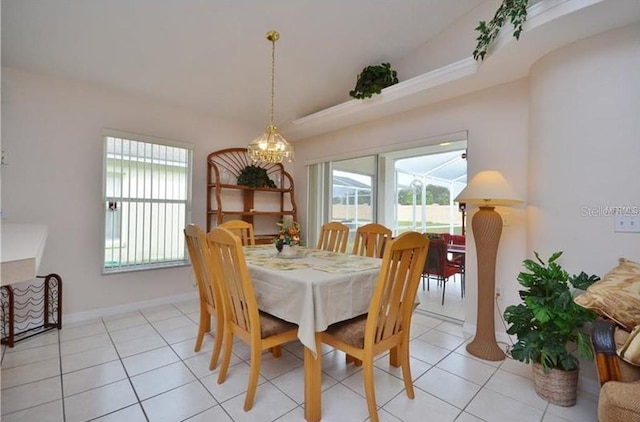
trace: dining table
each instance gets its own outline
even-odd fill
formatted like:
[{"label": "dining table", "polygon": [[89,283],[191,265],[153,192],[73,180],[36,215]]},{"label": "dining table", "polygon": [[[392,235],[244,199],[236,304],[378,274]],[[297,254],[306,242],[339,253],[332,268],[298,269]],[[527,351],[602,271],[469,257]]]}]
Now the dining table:
[{"label": "dining table", "polygon": [[381,265],[381,259],[315,249],[298,246],[295,256],[284,256],[278,253],[273,245],[244,246],[244,254],[251,277],[259,309],[287,321],[298,325],[298,338],[304,346],[304,399],[305,421],[315,422],[321,419],[321,349],[320,340],[321,334],[329,325],[367,313]]}]

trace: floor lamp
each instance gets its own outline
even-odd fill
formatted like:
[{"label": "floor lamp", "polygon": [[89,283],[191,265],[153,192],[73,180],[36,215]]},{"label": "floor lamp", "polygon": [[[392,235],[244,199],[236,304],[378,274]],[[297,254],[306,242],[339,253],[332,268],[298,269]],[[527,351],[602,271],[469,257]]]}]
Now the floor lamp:
[{"label": "floor lamp", "polygon": [[473,215],[471,225],[476,247],[478,276],[476,333],[474,338],[466,347],[467,351],[472,355],[485,360],[497,361],[505,359],[505,353],[497,344],[495,334],[494,300],[495,294],[495,271],[498,246],[503,224],[501,216],[495,211],[494,206],[515,205],[522,203],[516,196],[513,190],[501,173],[497,171],[482,171],[475,176],[460,194],[456,197],[455,202],[479,205],[479,210]]}]

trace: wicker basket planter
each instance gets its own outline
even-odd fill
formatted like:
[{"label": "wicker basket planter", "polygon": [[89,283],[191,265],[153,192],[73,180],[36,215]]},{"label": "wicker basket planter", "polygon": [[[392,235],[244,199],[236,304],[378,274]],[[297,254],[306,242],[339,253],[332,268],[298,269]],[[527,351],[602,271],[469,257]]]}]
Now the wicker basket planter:
[{"label": "wicker basket planter", "polygon": [[577,393],[578,375],[578,369],[567,371],[559,369],[551,369],[549,373],[545,375],[542,365],[538,363],[532,364],[533,372],[533,377],[535,386],[535,390],[538,395],[545,400],[555,405],[567,407],[575,405]]}]

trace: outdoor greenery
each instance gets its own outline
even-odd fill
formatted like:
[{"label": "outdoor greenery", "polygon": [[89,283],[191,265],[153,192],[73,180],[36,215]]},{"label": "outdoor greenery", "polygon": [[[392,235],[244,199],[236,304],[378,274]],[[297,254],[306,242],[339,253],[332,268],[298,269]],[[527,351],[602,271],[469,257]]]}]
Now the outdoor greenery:
[{"label": "outdoor greenery", "polygon": [[365,67],[358,76],[355,88],[349,92],[349,96],[359,99],[369,98],[374,94],[380,94],[382,90],[387,87],[398,83],[397,72],[391,68],[390,63],[382,63],[379,65]]},{"label": "outdoor greenery", "polygon": [[[537,261],[527,259],[522,263],[528,272],[520,272],[516,280],[525,288],[518,293],[524,303],[508,306],[503,314],[508,325],[507,334],[516,335],[518,340],[511,350],[513,358],[522,362],[541,363],[546,374],[553,368],[570,371],[578,368],[578,356],[590,360],[594,358],[589,336],[579,329],[586,323],[595,319],[595,313],[574,303],[571,287],[584,290],[600,278],[583,272],[578,275],[571,276],[556,262],[563,252],[553,253],[546,264],[536,252],[535,254]],[[572,342],[577,346],[577,357],[574,353]]]},{"label": "outdoor greenery", "polygon": [[[430,184],[425,187],[425,199],[426,205],[438,204],[441,205],[449,205],[450,201],[450,192],[448,188]],[[402,189],[398,191],[398,204],[403,205],[413,205],[413,189]],[[422,200],[421,193],[416,193],[416,205],[422,205]]]},{"label": "outdoor greenery", "polygon": [[513,36],[517,39],[519,39],[524,24],[527,18],[527,7],[530,0],[503,0],[492,20],[488,23],[484,21],[480,21],[479,25],[474,29],[480,33],[476,39],[478,42],[473,54],[474,60],[483,60],[489,48],[494,41],[507,20],[510,20],[513,26]]}]

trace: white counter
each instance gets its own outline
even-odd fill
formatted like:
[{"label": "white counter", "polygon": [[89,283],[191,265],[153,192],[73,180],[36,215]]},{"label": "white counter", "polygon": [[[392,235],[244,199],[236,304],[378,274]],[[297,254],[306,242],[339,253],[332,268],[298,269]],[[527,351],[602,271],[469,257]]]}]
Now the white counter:
[{"label": "white counter", "polygon": [[30,280],[36,278],[47,236],[47,226],[38,224],[15,224],[2,222],[0,226],[1,247],[0,252],[0,283],[4,285]]}]

